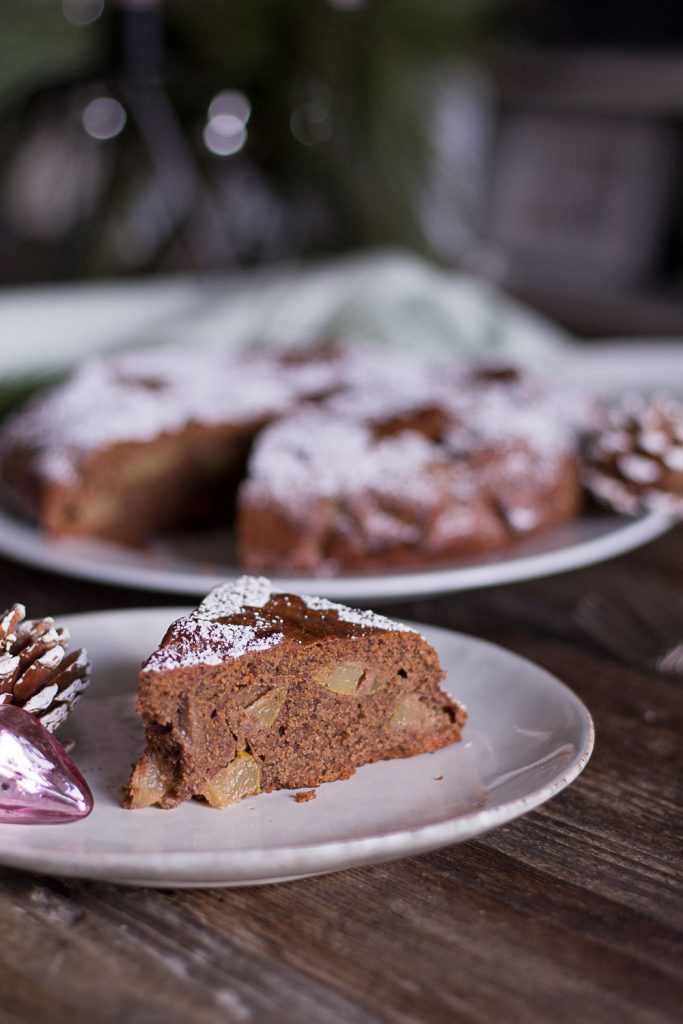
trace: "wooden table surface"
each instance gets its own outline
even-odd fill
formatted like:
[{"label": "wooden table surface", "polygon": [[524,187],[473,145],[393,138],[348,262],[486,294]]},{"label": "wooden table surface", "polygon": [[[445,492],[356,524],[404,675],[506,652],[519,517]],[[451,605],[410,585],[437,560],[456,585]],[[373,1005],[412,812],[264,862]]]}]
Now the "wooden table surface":
[{"label": "wooden table surface", "polygon": [[[0,1022],[171,1024],[234,1022],[445,1022],[651,1024],[683,1020],[683,833],[681,808],[683,685],[622,665],[594,645],[575,626],[571,614],[580,596],[593,588],[609,594],[637,590],[640,580],[683,587],[683,526],[647,548],[606,564],[548,580],[391,607],[391,613],[484,636],[533,659],[569,683],[594,714],[598,739],[593,757],[580,780],[544,807],[482,838],[410,859],[281,885],[230,890],[158,891],[40,877],[7,870],[0,873]],[[66,580],[0,560],[0,606],[22,599],[33,615],[178,602],[175,598]]]}]

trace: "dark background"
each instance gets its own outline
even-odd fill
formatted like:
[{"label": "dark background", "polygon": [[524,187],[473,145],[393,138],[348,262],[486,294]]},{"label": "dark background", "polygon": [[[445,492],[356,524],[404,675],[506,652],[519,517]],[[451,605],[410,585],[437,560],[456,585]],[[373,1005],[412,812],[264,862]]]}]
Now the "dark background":
[{"label": "dark background", "polygon": [[230,268],[380,246],[405,246],[445,264],[484,274],[581,334],[674,334],[683,332],[683,238],[681,148],[683,105],[683,7],[673,2],[594,3],[589,0],[421,0],[208,0],[199,4],[181,0],[0,0],[0,282],[5,284]]}]

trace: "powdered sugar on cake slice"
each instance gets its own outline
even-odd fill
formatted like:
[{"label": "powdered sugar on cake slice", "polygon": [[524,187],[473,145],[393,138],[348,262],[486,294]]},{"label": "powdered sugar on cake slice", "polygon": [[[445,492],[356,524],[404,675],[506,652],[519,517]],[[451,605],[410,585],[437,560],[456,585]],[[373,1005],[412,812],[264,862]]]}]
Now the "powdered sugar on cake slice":
[{"label": "powdered sugar on cake slice", "polygon": [[171,626],[172,642],[154,652],[144,665],[143,672],[159,672],[201,665],[212,666],[219,665],[228,660],[276,647],[284,638],[283,633],[272,633],[267,636],[259,635],[257,628],[249,625],[232,625],[228,623],[218,623],[189,616],[179,620]]},{"label": "powdered sugar on cake slice", "polygon": [[354,609],[320,597],[301,595],[302,599],[308,608],[317,611],[325,610],[336,611],[339,620],[357,626],[362,629],[401,632],[417,632],[414,628],[369,610]]},{"label": "powdered sugar on cake slice", "polygon": [[215,620],[241,614],[246,610],[252,608],[261,608],[266,605],[274,592],[271,581],[264,577],[257,577],[244,575],[233,582],[227,582],[216,587],[207,595],[196,610],[192,613],[192,617],[199,619]]},{"label": "powdered sugar on cake slice", "polygon": [[[172,624],[167,635],[168,642],[157,649],[144,664],[143,672],[159,672],[201,665],[212,666],[219,665],[229,659],[234,659],[277,647],[285,638],[284,633],[272,628],[273,623],[259,613],[274,595],[281,593],[273,588],[271,581],[263,577],[242,576],[233,583],[223,584],[211,591],[197,609]],[[311,611],[335,611],[339,621],[356,626],[360,630],[415,632],[412,628],[373,612],[355,609],[318,597],[301,595],[301,599]],[[248,612],[254,613],[249,624],[236,623],[225,620],[243,615]]]}]

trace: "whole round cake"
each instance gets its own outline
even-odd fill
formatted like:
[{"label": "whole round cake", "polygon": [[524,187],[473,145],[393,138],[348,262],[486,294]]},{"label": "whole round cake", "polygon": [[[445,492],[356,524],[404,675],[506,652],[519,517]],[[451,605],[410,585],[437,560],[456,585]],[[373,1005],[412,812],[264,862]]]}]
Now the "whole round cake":
[{"label": "whole round cake", "polygon": [[353,342],[338,342],[306,348],[219,355],[195,349],[150,349],[89,361],[52,390],[38,394],[4,425],[0,439],[0,472],[6,498],[53,536],[86,536],[137,546],[161,531],[236,521],[239,560],[247,570],[322,573],[417,567],[499,549],[575,516],[580,502],[577,412],[558,389],[535,373],[501,365],[467,365],[451,360],[427,360]]}]

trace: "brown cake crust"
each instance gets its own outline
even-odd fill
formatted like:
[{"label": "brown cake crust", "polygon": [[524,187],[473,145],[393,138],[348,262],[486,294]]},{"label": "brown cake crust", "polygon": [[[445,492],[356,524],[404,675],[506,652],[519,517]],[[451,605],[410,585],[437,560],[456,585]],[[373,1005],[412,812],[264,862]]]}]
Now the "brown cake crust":
[{"label": "brown cake crust", "polygon": [[[139,781],[152,763],[163,776],[163,790],[153,802],[167,808],[207,791],[210,782],[246,751],[259,769],[260,789],[315,787],[323,782],[347,778],[362,764],[436,750],[458,740],[467,714],[439,688],[444,675],[434,649],[417,633],[372,613],[361,613],[323,600],[272,593],[268,581],[243,578],[232,587],[215,590],[192,616],[173,622],[159,648],[142,668],[136,707],[145,724],[147,748],[133,775],[127,798],[128,806],[140,806]],[[254,710],[267,698],[274,713],[258,716]]]}]

